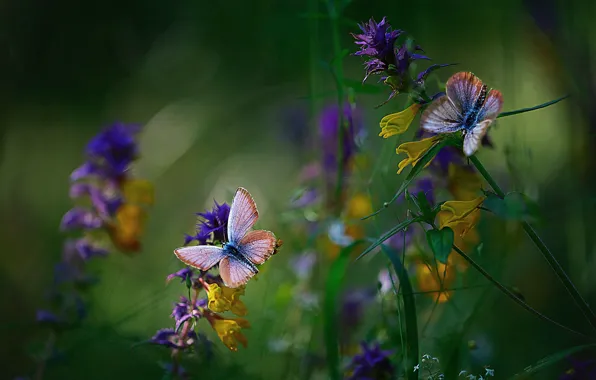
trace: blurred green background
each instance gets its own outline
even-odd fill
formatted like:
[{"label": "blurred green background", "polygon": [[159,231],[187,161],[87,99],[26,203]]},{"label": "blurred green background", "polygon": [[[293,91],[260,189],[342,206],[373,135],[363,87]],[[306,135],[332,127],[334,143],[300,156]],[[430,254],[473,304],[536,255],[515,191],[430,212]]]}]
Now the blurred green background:
[{"label": "blurred green background", "polygon": [[[95,2],[11,0],[0,5],[0,207],[2,254],[1,296],[4,303],[1,321],[3,379],[33,373],[34,363],[27,354],[32,341],[45,335],[34,323],[35,310],[44,304],[44,291],[51,282],[53,265],[60,257],[64,236],[58,228],[63,213],[70,208],[68,175],[82,162],[85,143],[104,126],[115,120],[144,123],[137,174],[154,182],[157,191],[139,256],[131,257],[115,253],[90,265],[102,280],[90,293],[90,315],[84,326],[64,337],[65,358],[46,372],[47,379],[159,378],[162,372],[155,361],[169,359],[166,348],[132,345],[150,337],[158,328],[171,327],[171,305],[184,291],[183,286],[163,284],[165,276],[181,267],[171,251],[183,243],[183,233],[193,232],[195,213],[210,207],[213,199],[231,202],[231,191],[240,185],[252,191],[262,215],[260,223],[290,242],[292,229],[282,225],[279,217],[296,185],[299,168],[319,154],[312,146],[297,143],[296,133],[313,134],[316,126],[308,121],[309,93],[316,93],[315,109],[335,101],[332,76],[319,61],[330,61],[330,24],[325,18],[309,19],[307,1],[158,2],[154,1]],[[435,61],[460,64],[437,72],[436,78],[444,81],[458,70],[470,70],[505,95],[504,111],[535,105],[568,93],[573,97],[551,108],[501,120],[490,134],[497,148],[480,152],[480,156],[505,189],[524,191],[542,205],[543,219],[538,228],[587,300],[596,301],[593,278],[596,273],[594,225],[596,145],[596,67],[593,22],[596,6],[587,2],[525,1],[505,0],[489,4],[472,1],[375,2],[354,0],[346,9],[341,44],[352,52],[357,50],[349,33],[358,31],[355,23],[386,15],[393,26],[408,31]],[[247,289],[246,302],[253,327],[248,333],[249,348],[230,354],[218,340],[216,362],[195,377],[276,379],[288,376],[300,360],[268,351],[268,341],[283,332],[286,319],[296,306],[275,309],[276,288],[288,277],[287,259],[296,253],[289,247],[273,259],[265,274]],[[531,316],[495,290],[488,291],[464,340],[485,341],[498,378],[506,378],[549,354],[583,342]],[[538,253],[524,236],[502,238],[513,226],[491,220],[483,227],[484,251],[480,261],[505,283],[519,288],[528,303],[556,319],[586,332],[584,320]],[[402,99],[374,109],[389,94],[381,90],[375,94],[357,94],[356,101],[364,109],[371,160],[384,141],[377,137],[380,117],[401,110]],[[349,270],[350,284],[374,284],[382,261],[372,261]],[[345,76],[357,82],[363,77],[362,60],[348,55],[344,60]],[[445,322],[433,327],[444,332],[461,321],[445,307],[437,312]],[[397,156],[386,164],[387,189],[398,188],[401,179],[395,174]],[[461,300],[459,316],[471,313],[474,303]],[[560,366],[535,378],[554,379],[565,367]],[[374,205],[385,199],[387,190],[370,189],[379,196]]]}]

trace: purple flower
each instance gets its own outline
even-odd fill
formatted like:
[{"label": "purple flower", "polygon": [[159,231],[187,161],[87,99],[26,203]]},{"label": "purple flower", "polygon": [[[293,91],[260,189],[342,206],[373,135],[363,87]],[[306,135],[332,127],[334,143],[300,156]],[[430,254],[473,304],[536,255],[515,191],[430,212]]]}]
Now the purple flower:
[{"label": "purple flower", "polygon": [[230,210],[230,206],[226,203],[218,204],[215,200],[215,204],[211,212],[197,213],[203,220],[200,220],[197,226],[197,235],[195,236],[195,240],[199,240],[200,244],[202,239],[206,240],[205,236],[212,236],[212,240],[222,242],[227,241],[227,224]]},{"label": "purple flower", "polygon": [[176,330],[185,322],[192,318],[198,318],[202,317],[202,313],[201,308],[205,308],[207,305],[207,299],[198,299],[192,308],[192,310],[190,306],[190,300],[182,295],[180,298],[180,302],[174,303],[174,307],[171,316],[175,320],[176,324]]},{"label": "purple flower", "polygon": [[351,376],[347,379],[352,380],[363,380],[392,379],[395,372],[394,366],[389,357],[394,353],[391,351],[381,350],[380,345],[377,343],[369,345],[365,342],[361,342],[362,353],[354,356],[350,364]]},{"label": "purple flower", "polygon": [[360,46],[360,50],[353,55],[364,55],[374,57],[382,61],[385,60],[390,60],[393,56],[394,44],[398,37],[402,34],[402,30],[391,30],[391,26],[386,21],[386,17],[385,17],[377,24],[373,18],[371,18],[368,23],[359,24],[358,26],[362,30],[363,34],[355,34],[351,33],[356,40],[355,43]]},{"label": "purple flower", "polygon": [[95,174],[109,178],[117,179],[123,176],[129,168],[131,163],[138,155],[138,147],[135,140],[135,136],[140,130],[139,125],[126,125],[120,122],[116,122],[92,139],[87,146],[86,152],[89,158],[88,163],[84,164],[85,170],[81,170],[91,175]]},{"label": "purple flower", "polygon": [[79,207],[75,207],[67,212],[62,219],[61,224],[61,228],[64,230],[79,229],[95,229],[99,228],[103,226],[103,220],[96,214],[90,210]]},{"label": "purple flower", "polygon": [[174,329],[168,328],[162,329],[157,331],[155,335],[148,341],[155,344],[162,345],[171,348],[180,348],[179,344],[174,343],[174,340],[177,340],[178,336]]},{"label": "purple flower", "polygon": [[187,280],[187,278],[191,278],[191,280],[194,273],[192,269],[188,267],[184,268],[171,274],[166,277],[166,283],[170,282],[173,278],[177,277],[181,279],[181,283],[185,283]]},{"label": "purple flower", "polygon": [[[415,225],[410,225],[405,231],[401,231],[393,235],[388,239],[387,238],[386,244],[396,249],[400,252],[405,246],[405,248],[409,247],[415,235],[415,231],[416,227]],[[404,242],[404,233],[405,235],[405,245]]]},{"label": "purple flower", "polygon": [[586,360],[581,360],[571,357],[567,358],[571,366],[567,371],[558,378],[561,380],[575,380],[592,379],[596,379],[596,360],[592,360],[584,359]]},{"label": "purple flower", "polygon": [[346,337],[359,326],[363,318],[364,309],[369,302],[373,301],[376,294],[376,289],[362,289],[352,290],[345,293],[342,300],[341,313],[341,325]]},{"label": "purple flower", "polygon": [[316,254],[313,252],[305,252],[298,256],[291,259],[290,262],[290,268],[294,271],[296,275],[299,279],[303,280],[309,277],[312,271],[313,266],[316,262]]},{"label": "purple flower", "polygon": [[75,199],[87,196],[90,198],[93,206],[101,217],[106,219],[114,216],[117,210],[123,204],[123,199],[119,196],[117,191],[107,184],[104,192],[92,184],[76,182],[71,185],[70,192],[71,198]]},{"label": "purple flower", "polygon": [[91,242],[86,238],[80,238],[76,243],[76,249],[81,258],[86,261],[93,257],[98,256],[104,257],[109,253],[106,249],[99,247],[95,244]]},{"label": "purple flower", "polygon": [[[330,176],[329,180],[335,179],[334,175],[338,165],[337,150],[338,152],[338,136],[340,120],[339,107],[334,104],[323,109],[319,117],[319,130],[323,153],[323,168],[326,174]],[[346,123],[346,128],[344,129],[342,145],[343,149],[342,158],[342,165],[346,168],[350,160],[357,151],[356,136],[363,131],[361,114],[358,109],[354,110],[348,103],[343,108],[343,118]]]},{"label": "purple flower", "polygon": [[56,324],[60,322],[61,321],[59,317],[51,311],[41,309],[36,311],[36,321],[40,323]]},{"label": "purple flower", "polygon": [[315,203],[319,200],[319,193],[317,189],[313,188],[308,188],[303,191],[299,194],[297,198],[292,201],[291,206],[295,208],[303,208],[311,205]]}]

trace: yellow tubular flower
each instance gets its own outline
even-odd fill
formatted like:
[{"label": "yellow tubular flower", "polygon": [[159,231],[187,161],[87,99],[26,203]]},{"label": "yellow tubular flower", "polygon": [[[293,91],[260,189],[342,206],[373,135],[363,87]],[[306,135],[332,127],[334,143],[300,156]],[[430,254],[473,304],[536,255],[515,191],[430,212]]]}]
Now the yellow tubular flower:
[{"label": "yellow tubular flower", "polygon": [[466,201],[475,199],[478,195],[478,190],[481,188],[482,182],[477,172],[458,165],[450,164],[448,170],[448,189],[453,196],[455,200]]},{"label": "yellow tubular flower", "polygon": [[242,318],[230,319],[222,319],[211,317],[213,318],[208,318],[213,328],[224,345],[234,352],[238,350],[238,343],[239,343],[246,348],[248,343],[246,338],[241,331],[242,328],[250,328],[250,323],[246,320]]},{"label": "yellow tubular flower", "polygon": [[243,286],[236,288],[230,288],[213,283],[208,286],[207,294],[208,292],[208,306],[211,311],[219,313],[224,312],[229,310],[236,315],[241,316],[245,316],[248,312],[244,303],[240,300],[240,296],[245,294],[245,287]]},{"label": "yellow tubular flower", "polygon": [[453,285],[456,278],[456,270],[449,259],[447,266],[441,263],[437,262],[437,268],[430,267],[421,261],[416,261],[415,267],[417,283],[418,287],[421,292],[430,292],[428,294],[435,302],[442,303],[448,301],[452,291],[440,291],[442,283],[443,289],[448,288]]},{"label": "yellow tubular flower", "polygon": [[[397,174],[400,174],[403,170],[403,169],[409,165],[415,166],[417,162],[421,159],[423,155],[437,143],[440,137],[438,136],[439,135],[417,141],[409,142],[401,144],[396,150],[396,154],[405,153],[409,156],[401,161],[398,165],[398,169]],[[429,162],[425,167],[426,167],[431,163]]]},{"label": "yellow tubular flower", "polygon": [[421,106],[415,103],[406,109],[400,112],[387,115],[381,119],[380,123],[381,131],[379,136],[386,138],[406,132],[419,110]]},{"label": "yellow tubular flower", "polygon": [[153,185],[150,181],[146,180],[138,179],[132,179],[124,182],[122,191],[127,203],[140,204],[152,205],[154,202],[154,189]]},{"label": "yellow tubular flower", "polygon": [[441,206],[441,210],[438,214],[440,228],[449,227],[453,229],[455,234],[462,237],[477,224],[480,217],[480,211],[478,208],[486,198],[482,196],[469,201],[447,201]]},{"label": "yellow tubular flower", "polygon": [[125,252],[136,252],[140,250],[140,238],[142,234],[147,215],[145,210],[141,207],[137,205],[127,204],[123,204],[118,209],[116,213],[116,223],[110,224],[110,236],[115,246],[119,249]]}]

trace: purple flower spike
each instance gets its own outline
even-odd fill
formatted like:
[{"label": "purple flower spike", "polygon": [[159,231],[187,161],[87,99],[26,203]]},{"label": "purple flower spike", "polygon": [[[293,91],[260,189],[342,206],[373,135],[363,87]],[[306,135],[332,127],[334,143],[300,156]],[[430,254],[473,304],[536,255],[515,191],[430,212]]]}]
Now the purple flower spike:
[{"label": "purple flower spike", "polygon": [[352,369],[352,374],[348,380],[378,379],[392,379],[395,373],[395,368],[390,359],[390,356],[394,353],[391,351],[381,350],[380,345],[377,343],[369,345],[365,342],[361,342],[362,353],[353,357],[349,367]]},{"label": "purple flower spike", "polygon": [[227,225],[230,209],[229,205],[226,203],[221,204],[216,203],[211,212],[199,213],[196,214],[204,219],[197,226],[197,241],[204,237],[213,234],[213,241],[218,241],[222,242],[227,240]]},{"label": "purple flower spike", "polygon": [[61,227],[63,230],[78,229],[76,228],[87,229],[96,229],[102,227],[103,223],[102,219],[91,211],[90,210],[78,207],[75,207],[67,212],[64,216],[61,222]]},{"label": "purple flower spike", "polygon": [[169,348],[181,348],[179,345],[173,342],[174,339],[177,339],[177,335],[174,329],[168,328],[164,329],[158,330],[156,334],[148,341],[152,343],[165,346]]},{"label": "purple flower spike", "polygon": [[101,167],[101,171],[104,176],[112,178],[118,178],[125,174],[133,160],[138,156],[138,148],[134,137],[140,128],[136,125],[127,125],[117,122],[107,128],[89,142],[87,149],[87,153],[90,158],[90,162]]},{"label": "purple flower spike", "polygon": [[192,278],[192,277],[194,273],[192,269],[188,267],[184,268],[171,274],[166,277],[166,282],[169,282],[176,277],[180,278],[181,279],[181,283],[185,283],[188,277]]},{"label": "purple flower spike", "polygon": [[104,257],[108,254],[107,250],[102,248],[95,245],[86,238],[81,238],[76,243],[76,249],[80,257],[85,261],[89,260],[91,258],[96,256],[100,256]]},{"label": "purple flower spike", "polygon": [[37,310],[36,314],[36,318],[37,322],[42,323],[46,323],[55,324],[60,322],[60,320],[53,312],[46,310]]}]

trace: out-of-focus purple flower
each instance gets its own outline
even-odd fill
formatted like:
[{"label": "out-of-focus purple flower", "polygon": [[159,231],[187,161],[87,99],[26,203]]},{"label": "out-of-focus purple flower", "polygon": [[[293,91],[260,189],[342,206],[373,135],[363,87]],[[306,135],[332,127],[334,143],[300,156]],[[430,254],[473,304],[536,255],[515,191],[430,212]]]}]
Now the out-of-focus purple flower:
[{"label": "out-of-focus purple flower", "polygon": [[90,141],[87,146],[86,152],[89,158],[86,171],[90,174],[94,174],[106,177],[117,179],[124,175],[129,168],[131,163],[138,155],[138,147],[135,140],[135,136],[140,130],[140,126],[136,125],[128,125],[118,122],[116,122],[104,130]]},{"label": "out-of-focus purple flower", "polygon": [[342,300],[341,313],[341,326],[344,331],[344,336],[355,330],[360,324],[363,318],[364,310],[367,304],[374,300],[376,293],[376,289],[369,288],[371,289],[358,289],[349,291],[345,293]]},{"label": "out-of-focus purple flower", "polygon": [[389,270],[385,268],[379,272],[378,281],[380,285],[380,289],[379,290],[381,294],[385,294],[393,290],[394,286],[397,291],[399,284],[399,280],[397,276],[393,270]]},{"label": "out-of-focus purple flower", "polygon": [[317,189],[313,188],[307,188],[299,194],[297,198],[292,201],[291,206],[295,208],[303,208],[311,205],[315,203],[319,200],[319,193]]},{"label": "out-of-focus purple flower", "polygon": [[351,380],[373,380],[392,379],[395,373],[395,368],[390,359],[390,356],[394,353],[391,351],[381,349],[379,343],[374,343],[369,346],[366,342],[362,342],[361,345],[362,349],[362,353],[354,356],[350,364],[351,373],[348,379]]},{"label": "out-of-focus purple flower", "polygon": [[[388,239],[387,238],[386,244],[393,248],[398,250],[400,252],[404,247],[406,248],[410,246],[415,235],[416,225],[410,225],[405,231],[401,231],[393,235]],[[404,239],[404,234],[405,236],[405,242]]]},{"label": "out-of-focus purple flower", "polygon": [[[322,110],[319,119],[319,130],[323,153],[323,167],[325,174],[330,175],[335,172],[338,166],[338,160],[337,156],[338,148],[338,134],[340,125],[340,115],[339,107],[335,103]],[[357,109],[353,109],[349,103],[343,106],[343,118],[346,126],[344,130],[342,145],[343,149],[342,158],[342,164],[345,168],[357,150],[356,136],[363,131],[363,125],[361,112]]]},{"label": "out-of-focus purple flower", "polygon": [[178,271],[171,274],[166,277],[166,283],[170,283],[169,282],[176,277],[177,277],[181,279],[181,283],[185,283],[189,277],[191,279],[194,273],[192,269],[188,267],[184,267],[186,268],[181,269]]},{"label": "out-of-focus purple flower", "polygon": [[76,245],[76,249],[81,258],[86,261],[93,257],[99,256],[104,258],[108,254],[107,250],[98,246],[90,241],[86,238],[82,238],[77,240]]},{"label": "out-of-focus purple flower", "polygon": [[118,194],[118,192],[113,189],[107,183],[104,192],[94,185],[87,183],[76,182],[71,185],[70,192],[70,196],[75,199],[87,196],[89,197],[94,207],[99,215],[104,218],[108,218],[112,217],[123,203],[123,199]]},{"label": "out-of-focus purple flower", "polygon": [[75,207],[67,212],[63,217],[61,223],[61,227],[63,230],[78,229],[76,228],[85,229],[95,229],[99,228],[103,226],[103,220],[96,214],[90,210],[79,207]]},{"label": "out-of-focus purple flower", "polygon": [[573,357],[569,357],[568,360],[570,368],[558,378],[561,380],[581,380],[596,379],[596,360],[592,359],[579,360]]},{"label": "out-of-focus purple flower", "polygon": [[295,272],[297,277],[302,280],[306,279],[310,276],[313,267],[316,262],[316,254],[313,252],[305,252],[298,256],[291,259],[290,262],[290,268]]},{"label": "out-of-focus purple flower", "polygon": [[44,323],[53,324],[59,323],[61,320],[57,315],[52,312],[48,310],[45,310],[41,309],[36,311],[36,321],[40,323]]},{"label": "out-of-focus purple flower", "polygon": [[211,212],[198,213],[196,214],[202,218],[197,225],[197,234],[195,238],[201,239],[205,236],[208,236],[212,234],[213,241],[218,241],[222,242],[227,240],[227,224],[230,210],[230,206],[225,202],[221,205],[214,201],[215,204]]},{"label": "out-of-focus purple flower", "polygon": [[427,177],[417,180],[415,185],[412,189],[411,193],[416,196],[421,192],[425,193],[426,198],[431,206],[434,204],[435,200],[433,183],[431,179]]}]

